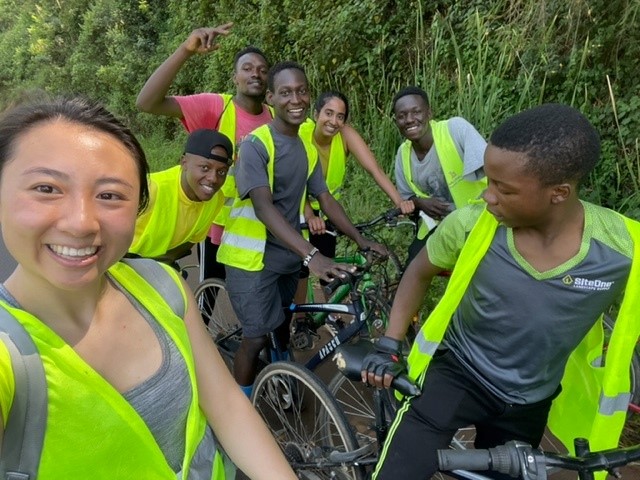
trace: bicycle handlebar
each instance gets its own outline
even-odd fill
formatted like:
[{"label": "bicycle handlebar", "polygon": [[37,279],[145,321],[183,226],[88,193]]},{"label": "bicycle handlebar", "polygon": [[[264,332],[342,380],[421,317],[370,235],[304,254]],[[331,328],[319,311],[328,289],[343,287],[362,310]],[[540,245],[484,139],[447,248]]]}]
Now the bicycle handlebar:
[{"label": "bicycle handlebar", "polygon": [[322,287],[324,292],[326,296],[331,296],[337,288],[343,285],[351,283],[353,280],[353,275],[347,272],[343,272],[345,276],[343,277],[334,277],[332,280]]},{"label": "bicycle handlebar", "polygon": [[[359,231],[365,230],[382,222],[390,223],[403,213],[400,208],[393,208],[386,211],[369,221],[356,224],[354,224],[355,228]],[[328,219],[325,223],[326,227],[326,233],[333,236],[343,235]],[[308,230],[309,228],[308,223],[304,222],[299,225],[302,230]]]},{"label": "bicycle handlebar", "polygon": [[[620,448],[603,451],[588,452],[588,445],[586,452],[580,456],[562,455],[538,450],[525,443],[517,441],[512,441],[494,448],[471,450],[457,450],[453,449],[437,450],[439,469],[443,471],[464,470],[478,471],[489,470],[528,480],[546,479],[546,466],[557,467],[567,470],[578,471],[581,478],[594,478],[586,475],[599,471],[611,471],[618,467],[624,466],[634,461],[640,460],[640,445],[626,448]],[[576,439],[576,442],[586,443],[585,439]]]},{"label": "bicycle handlebar", "polygon": [[[360,382],[362,366],[365,356],[373,350],[373,345],[370,341],[362,340],[353,344],[342,344],[336,350],[336,355],[334,360],[339,371],[350,380],[356,382]],[[422,393],[419,387],[414,384],[407,375],[401,374],[393,379],[391,386],[396,390],[406,396],[417,396]]]},{"label": "bicycle handlebar", "polygon": [[[438,450],[438,459],[439,469],[443,471],[463,470],[478,471],[485,471],[490,470],[509,475],[515,477],[520,475],[522,468],[520,457],[521,448],[531,447],[525,444],[518,442],[510,442],[502,446],[486,449],[455,450],[457,449]],[[528,459],[533,457],[527,456]]]},{"label": "bicycle handlebar", "polygon": [[356,269],[354,272],[350,273],[346,271],[341,271],[345,275],[341,277],[336,276],[323,287],[324,293],[328,296],[332,295],[336,289],[342,285],[346,285],[348,284],[353,285],[362,278],[364,274],[370,270],[372,266],[378,262],[386,259],[387,257],[383,256],[372,250],[361,250],[360,254],[365,258],[362,264],[355,265]]},{"label": "bicycle handlebar", "polygon": [[399,216],[403,214],[400,208],[393,208],[384,212],[380,215],[369,221],[353,225],[359,230],[365,230],[370,227],[382,222],[383,221],[389,223],[396,219]]}]

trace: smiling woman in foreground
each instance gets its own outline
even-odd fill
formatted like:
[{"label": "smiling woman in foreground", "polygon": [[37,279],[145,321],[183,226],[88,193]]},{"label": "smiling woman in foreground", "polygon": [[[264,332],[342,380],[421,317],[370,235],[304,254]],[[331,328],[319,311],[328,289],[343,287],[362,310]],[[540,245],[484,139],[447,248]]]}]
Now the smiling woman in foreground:
[{"label": "smiling woman in foreground", "polygon": [[[295,478],[270,435],[244,395],[236,385],[205,330],[191,293],[173,271],[150,260],[120,261],[132,241],[137,214],[143,210],[148,200],[146,159],[140,145],[130,131],[101,106],[79,98],[61,98],[16,107],[0,119],[0,219],[5,246],[19,264],[0,289],[0,308],[18,330],[24,329],[37,348],[47,381],[43,448],[30,473],[40,479],[63,478],[132,478],[175,479],[179,471],[182,478],[224,478],[221,446],[250,478]],[[12,410],[20,402],[14,370],[16,366],[5,343],[0,343],[0,460],[6,460],[16,442],[9,428]],[[213,440],[212,429],[220,443]]]}]

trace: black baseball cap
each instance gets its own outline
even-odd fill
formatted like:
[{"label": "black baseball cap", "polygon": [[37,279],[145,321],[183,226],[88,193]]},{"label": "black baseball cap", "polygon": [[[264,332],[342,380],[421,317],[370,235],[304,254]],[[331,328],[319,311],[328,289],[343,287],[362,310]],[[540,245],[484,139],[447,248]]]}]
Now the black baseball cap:
[{"label": "black baseball cap", "polygon": [[[218,131],[211,129],[200,129],[192,131],[187,140],[185,148],[185,153],[192,154],[219,161],[230,165],[233,161],[233,146],[228,137]],[[227,154],[226,157],[212,153],[212,149],[217,146],[223,147]]]}]

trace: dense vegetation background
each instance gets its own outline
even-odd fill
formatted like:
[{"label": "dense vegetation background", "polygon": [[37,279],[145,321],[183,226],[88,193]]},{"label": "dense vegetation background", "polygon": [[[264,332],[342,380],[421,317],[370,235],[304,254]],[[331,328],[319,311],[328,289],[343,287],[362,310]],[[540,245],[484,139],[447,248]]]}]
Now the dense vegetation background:
[{"label": "dense vegetation background", "polygon": [[[381,164],[389,172],[400,139],[389,115],[392,94],[407,84],[419,84],[429,93],[436,119],[460,114],[470,120],[485,137],[508,115],[541,102],[564,102],[584,111],[602,133],[604,159],[584,189],[585,197],[640,218],[640,88],[640,0],[505,0],[423,1],[345,0],[341,2],[277,0],[217,1],[151,0],[0,0],[0,103],[6,105],[31,87],[54,92],[80,92],[100,99],[128,121],[142,138],[156,169],[176,161],[184,135],[179,122],[136,112],[134,102],[138,91],[155,68],[182,42],[193,28],[234,21],[233,34],[220,41],[221,48],[213,54],[192,59],[177,78],[172,92],[183,94],[204,91],[231,91],[231,65],[234,52],[250,43],[262,48],[273,62],[290,58],[305,64],[315,93],[330,87],[343,90],[352,100],[352,121],[370,143]],[[353,216],[362,218],[387,205],[383,195],[371,188],[369,203],[348,195],[344,199]],[[373,183],[360,172],[353,170],[346,191],[359,192]]]}]

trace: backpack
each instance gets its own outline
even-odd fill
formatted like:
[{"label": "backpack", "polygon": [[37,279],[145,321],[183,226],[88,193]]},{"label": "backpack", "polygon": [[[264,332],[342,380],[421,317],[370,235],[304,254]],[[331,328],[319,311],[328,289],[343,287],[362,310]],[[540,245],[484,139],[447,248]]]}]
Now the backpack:
[{"label": "backpack", "polygon": [[[32,480],[36,478],[44,439],[48,406],[46,381],[42,361],[33,340],[21,324],[5,308],[0,308],[0,340],[6,344],[11,360],[15,382],[15,394],[11,409],[6,420],[6,427],[0,452],[0,480]],[[155,261],[146,259],[123,259],[122,261],[132,268],[151,285],[157,290],[177,315],[183,318],[186,308],[181,290],[164,268]]]}]

